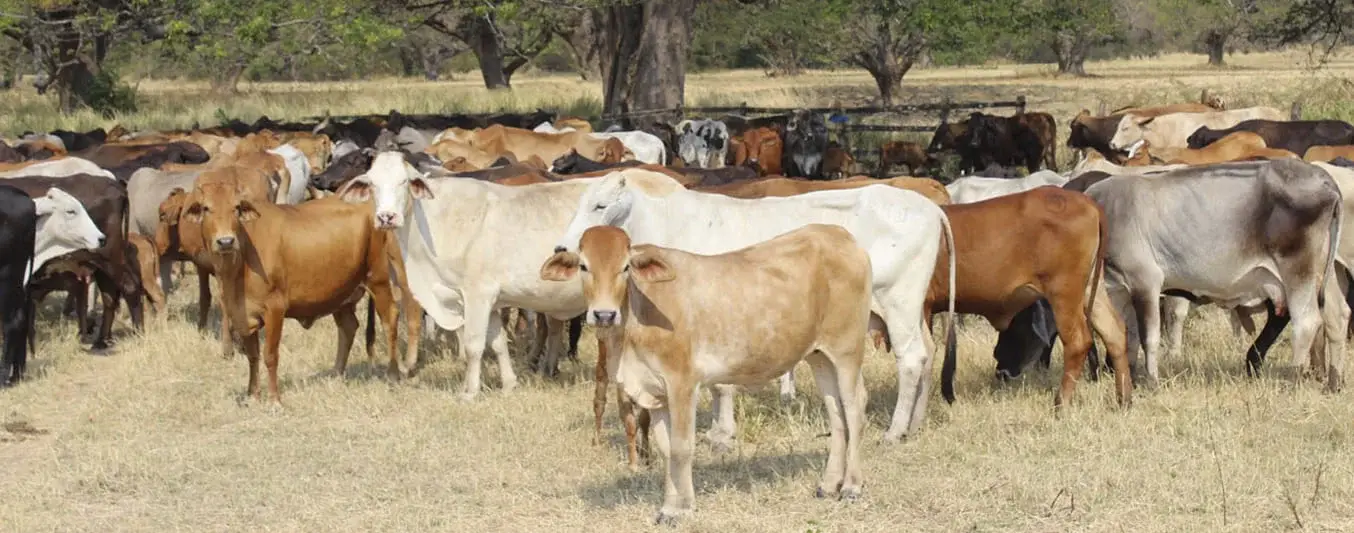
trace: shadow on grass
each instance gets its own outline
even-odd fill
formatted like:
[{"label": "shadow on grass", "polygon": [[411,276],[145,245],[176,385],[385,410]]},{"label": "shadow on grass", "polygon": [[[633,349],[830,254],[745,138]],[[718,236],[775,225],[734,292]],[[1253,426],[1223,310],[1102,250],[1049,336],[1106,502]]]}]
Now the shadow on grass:
[{"label": "shadow on grass", "polygon": [[[805,482],[803,489],[805,501],[812,501],[817,481],[816,474],[822,471],[826,457],[826,445],[823,451],[803,452],[742,458],[732,456],[722,459],[713,459],[698,447],[693,459],[692,477],[697,499],[720,490],[732,489],[745,494],[753,492],[755,487],[777,484],[785,478],[794,478],[810,472],[813,479]],[[585,486],[579,490],[579,496],[594,507],[608,510],[632,504],[650,505],[656,509],[662,503],[664,475],[662,461],[655,452],[653,464],[637,473],[625,472],[610,480]]]}]

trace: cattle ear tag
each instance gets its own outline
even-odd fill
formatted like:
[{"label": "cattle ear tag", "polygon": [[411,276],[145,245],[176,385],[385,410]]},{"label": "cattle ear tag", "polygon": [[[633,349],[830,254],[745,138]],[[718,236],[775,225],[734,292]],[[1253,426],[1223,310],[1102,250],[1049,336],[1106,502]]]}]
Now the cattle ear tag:
[{"label": "cattle ear tag", "polygon": [[540,272],[540,279],[547,281],[567,281],[571,279],[576,275],[579,265],[579,256],[573,252],[561,251],[553,254],[542,266]]}]

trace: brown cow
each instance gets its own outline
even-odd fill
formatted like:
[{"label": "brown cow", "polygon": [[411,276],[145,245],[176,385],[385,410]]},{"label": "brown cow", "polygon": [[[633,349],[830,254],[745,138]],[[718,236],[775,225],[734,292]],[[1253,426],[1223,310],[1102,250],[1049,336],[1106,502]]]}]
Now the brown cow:
[{"label": "brown cow", "polygon": [[444,162],[460,160],[464,162],[465,167],[475,170],[490,168],[500,157],[453,138],[445,138],[425,148],[425,153],[429,154]]},{"label": "brown cow", "polygon": [[950,198],[944,186],[933,179],[904,177],[888,179],[877,179],[866,176],[859,176],[841,180],[825,181],[777,177],[746,181],[710,187],[696,187],[695,190],[744,199],[791,196],[811,192],[826,190],[848,189],[880,184],[916,192],[926,197],[939,205],[946,205],[950,203]]},{"label": "brown cow", "polygon": [[155,245],[148,236],[130,231],[127,235],[126,253],[129,259],[128,263],[135,266],[137,275],[142,291],[150,302],[153,313],[157,316],[163,318],[166,304],[165,294],[157,281],[158,276],[160,256]]},{"label": "brown cow", "polygon": [[615,138],[598,139],[593,137],[588,133],[576,131],[556,134],[535,132],[530,130],[494,125],[473,132],[468,135],[468,144],[495,156],[506,153],[514,153],[520,161],[534,155],[539,157],[543,161],[553,161],[557,158],[568,153],[572,149],[584,156],[595,161],[614,162],[634,158],[621,142],[607,143]]},{"label": "brown cow", "polygon": [[[1131,401],[1131,385],[1127,360],[1125,325],[1105,293],[1100,278],[1104,263],[1105,221],[1103,213],[1094,201],[1082,194],[1053,187],[1044,187],[974,203],[942,206],[955,233],[955,287],[954,304],[957,312],[983,315],[999,331],[1006,329],[1015,315],[1043,296],[1050,302],[1064,347],[1064,372],[1054,405],[1071,400],[1092,342],[1088,324],[1101,336],[1114,367],[1119,402],[1126,407]],[[949,296],[946,284],[949,274],[948,254],[943,246],[927,296],[928,323],[930,313],[943,311]],[[947,347],[942,370],[942,394],[949,401],[954,402],[955,351],[953,345]]]},{"label": "brown cow", "polygon": [[272,400],[281,402],[276,373],[284,318],[296,318],[307,328],[322,316],[333,315],[338,327],[338,347],[333,371],[342,377],[359,324],[355,309],[364,291],[370,292],[385,330],[391,374],[407,374],[396,351],[398,308],[392,290],[386,233],[375,231],[371,204],[351,204],[333,196],[295,206],[281,206],[245,199],[230,183],[197,183],[182,218],[201,225],[202,237],[222,286],[223,322],[228,322],[232,333],[242,339],[249,363],[248,395],[260,397],[258,374],[260,328],[266,331],[265,361]]},{"label": "brown cow", "polygon": [[840,179],[855,173],[856,169],[856,163],[854,158],[849,152],[833,140],[825,149],[821,166],[821,175],[830,180]]},{"label": "brown cow", "polygon": [[1109,115],[1101,117],[1092,116],[1089,110],[1084,109],[1069,122],[1069,135],[1067,146],[1073,149],[1095,149],[1113,163],[1124,165],[1121,153],[1108,146],[1124,115],[1130,113],[1143,118],[1147,118],[1176,113],[1189,113],[1215,111],[1214,107],[1201,103],[1188,103],[1148,107],[1127,107],[1116,110]]},{"label": "brown cow", "polygon": [[1246,131],[1239,131],[1228,135],[1220,140],[1200,149],[1181,148],[1170,150],[1157,150],[1155,156],[1171,164],[1206,165],[1226,162],[1271,159],[1296,158],[1296,154],[1287,150],[1268,148],[1264,139],[1258,134]]},{"label": "brown cow", "polygon": [[881,144],[879,151],[879,158],[880,164],[875,177],[885,178],[893,166],[902,165],[906,167],[908,175],[915,175],[921,169],[932,163],[934,159],[926,153],[925,149],[918,143],[907,141],[889,141]]},{"label": "brown cow", "polygon": [[760,176],[777,175],[782,174],[782,162],[783,144],[781,136],[775,128],[769,127],[762,127],[747,130],[740,136],[730,141],[734,148],[734,165],[747,165],[755,168]]},{"label": "brown cow", "polygon": [[[868,256],[847,230],[835,225],[813,224],[729,254],[706,256],[648,245],[631,246],[627,234],[618,228],[603,225],[586,230],[580,241],[578,253],[556,252],[541,268],[541,279],[567,282],[586,269],[582,282],[588,309],[585,316],[616,355],[607,372],[634,403],[652,414],[656,444],[667,465],[664,503],[658,514],[659,523],[671,523],[694,508],[691,462],[695,438],[696,390],[702,385],[757,385],[777,377],[806,359],[813,368],[829,412],[831,443],[818,495],[857,499],[862,478],[858,453],[867,397],[861,374],[871,300],[871,268]],[[755,302],[756,314],[737,312],[723,302]],[[778,328],[759,327],[764,323],[778,323]]]},{"label": "brown cow", "polygon": [[1056,170],[1056,122],[1050,114],[1041,112],[1028,112],[1018,114],[1012,117],[1013,122],[1023,125],[1034,133],[1042,147],[1042,162],[1045,169]]},{"label": "brown cow", "polygon": [[1344,158],[1354,160],[1354,145],[1334,146],[1329,146],[1324,145],[1310,147],[1304,155],[1303,159],[1309,162],[1329,162],[1337,158],[1344,157]]}]

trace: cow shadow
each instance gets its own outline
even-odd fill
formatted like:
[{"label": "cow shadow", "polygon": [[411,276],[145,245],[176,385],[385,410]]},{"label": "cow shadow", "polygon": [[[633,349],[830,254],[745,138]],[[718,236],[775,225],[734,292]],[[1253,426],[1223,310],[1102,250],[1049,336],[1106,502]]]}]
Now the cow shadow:
[{"label": "cow shadow", "polygon": [[[788,477],[795,478],[807,472],[819,473],[824,466],[826,452],[800,452],[744,458],[713,458],[698,447],[693,459],[692,478],[697,498],[730,489],[746,494],[761,486],[770,486]],[[652,464],[638,472],[632,473],[619,466],[620,472],[611,479],[584,485],[577,494],[590,505],[599,509],[609,510],[636,503],[657,507],[662,502],[665,471],[656,452]],[[803,486],[805,500],[811,499],[817,484],[816,475]]]}]

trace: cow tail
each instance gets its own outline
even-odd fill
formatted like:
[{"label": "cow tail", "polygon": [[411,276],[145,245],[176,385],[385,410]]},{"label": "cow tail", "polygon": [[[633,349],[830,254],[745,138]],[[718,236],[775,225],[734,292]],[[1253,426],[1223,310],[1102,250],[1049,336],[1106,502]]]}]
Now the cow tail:
[{"label": "cow tail", "polygon": [[[949,261],[948,286],[948,306],[949,310],[945,338],[945,353],[942,365],[942,395],[947,402],[952,404],[955,400],[953,382],[956,368],[957,350],[956,332],[957,322],[957,316],[955,312],[956,284],[956,249],[952,229],[948,218],[942,210],[942,221],[948,248]],[[930,379],[924,375],[921,379]]]},{"label": "cow tail", "polygon": [[370,293],[367,300],[368,304],[367,320],[365,330],[365,345],[368,357],[373,357],[372,351],[375,341],[375,325],[374,318],[376,314],[374,298]]},{"label": "cow tail", "polygon": [[1092,274],[1088,281],[1088,288],[1090,295],[1087,301],[1085,312],[1088,319],[1092,315],[1096,296],[1103,274],[1107,237],[1107,226],[1106,215],[1097,203],[1096,210],[1098,217],[1098,237],[1097,248],[1095,253]]},{"label": "cow tail", "polygon": [[1323,272],[1317,300],[1319,309],[1324,309],[1325,303],[1325,287],[1335,276],[1335,261],[1341,237],[1343,210],[1342,196],[1341,201],[1337,201],[1334,206],[1329,238],[1328,258]]},{"label": "cow tail", "polygon": [[27,326],[25,334],[28,347],[28,357],[33,356],[36,352],[35,346],[36,342],[36,309],[35,302],[31,299],[32,293],[28,285],[32,282],[35,268],[36,256],[35,257],[36,245],[36,238],[33,243],[33,247],[30,251],[27,267],[27,276],[26,281],[21,289],[21,295],[25,306],[24,310]]}]

